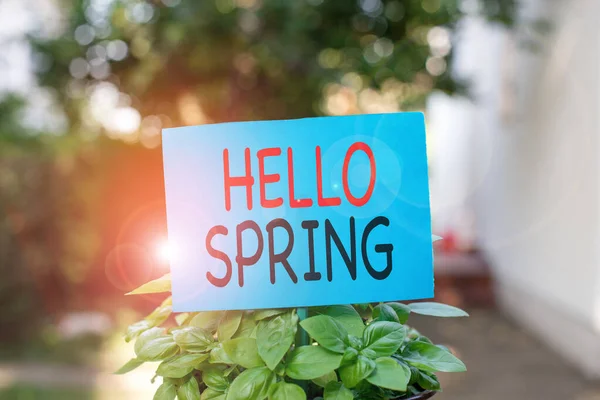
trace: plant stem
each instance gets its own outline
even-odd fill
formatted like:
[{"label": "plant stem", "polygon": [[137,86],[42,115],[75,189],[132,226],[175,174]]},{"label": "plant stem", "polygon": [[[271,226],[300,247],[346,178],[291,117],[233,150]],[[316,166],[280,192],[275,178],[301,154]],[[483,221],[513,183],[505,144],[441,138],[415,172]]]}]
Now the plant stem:
[{"label": "plant stem", "polygon": [[[298,334],[296,338],[296,347],[302,346],[309,345],[309,337],[307,332],[300,328],[298,330]],[[308,318],[308,308],[304,307],[297,309],[297,313],[300,321],[304,320],[304,319]]]},{"label": "plant stem", "polygon": [[[297,347],[309,345],[309,337],[307,332],[298,325],[298,329],[296,337],[295,345],[297,349]],[[304,320],[304,319],[308,318],[308,307],[302,307],[297,309],[297,314],[300,321]],[[298,383],[306,393],[308,389],[308,385],[306,381],[299,381]]]}]

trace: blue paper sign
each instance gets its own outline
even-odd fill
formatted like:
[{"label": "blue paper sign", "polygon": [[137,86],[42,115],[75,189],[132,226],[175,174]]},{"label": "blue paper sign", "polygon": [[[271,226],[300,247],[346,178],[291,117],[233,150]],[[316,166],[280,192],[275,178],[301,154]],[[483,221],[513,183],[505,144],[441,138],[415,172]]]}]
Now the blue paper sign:
[{"label": "blue paper sign", "polygon": [[163,132],[163,147],[169,241],[175,256],[171,262],[173,304],[175,311],[231,310],[329,305],[415,299],[433,297],[432,247],[424,119],[422,113],[398,113],[394,114],[315,118],[295,120],[231,123],[167,129]]}]

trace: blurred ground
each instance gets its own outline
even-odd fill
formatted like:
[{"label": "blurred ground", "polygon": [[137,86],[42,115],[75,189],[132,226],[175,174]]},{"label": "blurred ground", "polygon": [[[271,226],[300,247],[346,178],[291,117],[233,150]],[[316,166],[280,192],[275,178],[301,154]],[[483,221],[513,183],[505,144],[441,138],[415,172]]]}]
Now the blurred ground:
[{"label": "blurred ground", "polygon": [[501,400],[512,399],[577,400],[593,400],[600,399],[600,387],[586,380],[543,344],[539,342],[494,310],[474,310],[469,319],[436,319],[421,317],[411,317],[413,326],[436,342],[447,344],[455,350],[466,363],[469,371],[465,374],[444,374],[441,379],[444,392],[438,395],[439,400]]},{"label": "blurred ground", "polygon": [[[586,380],[542,344],[514,325],[498,312],[491,309],[471,310],[471,319],[441,319],[412,316],[412,325],[435,341],[450,345],[468,365],[469,372],[465,374],[445,374],[441,378],[445,391],[438,395],[439,400],[495,400],[518,399],[571,400],[600,400],[600,387]],[[105,344],[98,368],[59,366],[41,363],[0,363],[0,399],[7,400],[59,399],[64,400],[100,400],[151,399],[156,386],[149,384],[155,366],[147,365],[126,376],[116,376],[109,373],[120,366],[132,352],[129,347],[121,343],[120,338],[116,336]]]}]

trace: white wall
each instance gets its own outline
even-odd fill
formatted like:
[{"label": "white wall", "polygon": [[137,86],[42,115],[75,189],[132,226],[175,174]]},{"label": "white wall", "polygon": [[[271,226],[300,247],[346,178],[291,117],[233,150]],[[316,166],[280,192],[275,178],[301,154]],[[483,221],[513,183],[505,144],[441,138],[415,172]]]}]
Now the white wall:
[{"label": "white wall", "polygon": [[[463,129],[456,142],[465,143],[466,148],[452,151],[455,156],[469,157],[459,163],[470,165],[468,183],[459,178],[456,187],[464,201],[462,207],[471,207],[475,211],[477,240],[495,270],[501,302],[508,312],[538,334],[589,375],[600,377],[600,250],[599,244],[600,214],[600,179],[598,167],[600,156],[600,23],[600,0],[572,0],[563,3],[556,11],[552,38],[543,44],[543,52],[536,54],[518,47],[519,38],[497,27],[492,27],[475,18],[466,21],[459,39],[457,53],[459,61],[457,72],[471,78],[475,85],[476,99],[464,117],[464,104],[457,105]],[[437,185],[447,193],[452,192],[454,183],[451,179]],[[436,166],[456,169],[456,161]],[[469,137],[469,142],[459,137]]]}]

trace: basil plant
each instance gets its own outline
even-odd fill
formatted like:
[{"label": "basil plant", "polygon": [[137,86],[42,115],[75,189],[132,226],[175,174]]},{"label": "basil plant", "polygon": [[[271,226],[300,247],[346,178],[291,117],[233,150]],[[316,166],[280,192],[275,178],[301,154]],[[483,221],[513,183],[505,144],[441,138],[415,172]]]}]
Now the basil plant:
[{"label": "basil plant", "polygon": [[[408,305],[396,302],[377,304],[334,306],[308,308],[308,316],[301,321],[297,309],[270,309],[264,310],[184,313],[172,315],[171,299],[167,298],[153,313],[128,328],[126,341],[135,340],[135,356],[116,373],[126,373],[147,362],[157,363],[156,377],[163,381],[154,395],[154,400],[303,400],[307,399],[332,400],[365,400],[406,399],[424,392],[441,390],[435,372],[463,372],[466,366],[444,346],[436,345],[406,324],[411,313],[443,317],[468,316],[465,312],[456,308],[436,303],[414,303]],[[131,294],[170,292],[170,279],[167,275],[135,290]]]}]

